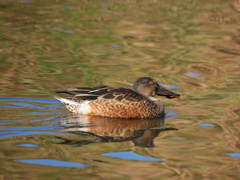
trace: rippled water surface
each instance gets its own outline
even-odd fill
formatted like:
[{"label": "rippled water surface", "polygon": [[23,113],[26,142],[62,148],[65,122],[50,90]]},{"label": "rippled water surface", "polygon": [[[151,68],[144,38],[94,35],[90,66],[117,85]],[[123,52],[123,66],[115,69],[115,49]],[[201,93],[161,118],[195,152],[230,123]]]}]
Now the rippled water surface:
[{"label": "rippled water surface", "polygon": [[[0,5],[0,116],[0,179],[155,179],[190,179],[239,179],[240,175],[240,109],[239,105],[240,97],[240,33],[239,29],[240,9],[239,1],[212,0],[208,1],[178,1],[174,0],[164,1],[157,0],[145,1],[79,1],[73,0],[69,1],[1,0]],[[160,97],[167,110],[166,118],[125,120],[99,117],[78,116],[68,113],[66,109],[59,101],[54,99],[56,87],[71,87],[105,85],[114,85],[130,87],[135,80],[143,76],[151,76],[164,87],[182,95],[179,99],[168,99]]]}]

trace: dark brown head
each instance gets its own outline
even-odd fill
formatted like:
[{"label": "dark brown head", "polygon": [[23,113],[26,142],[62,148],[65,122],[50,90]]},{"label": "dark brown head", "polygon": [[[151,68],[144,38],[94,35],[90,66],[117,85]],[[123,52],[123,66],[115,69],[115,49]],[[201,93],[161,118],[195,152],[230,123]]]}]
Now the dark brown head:
[{"label": "dark brown head", "polygon": [[152,97],[156,95],[160,96],[164,96],[171,99],[174,98],[180,97],[180,95],[166,89],[165,89],[161,86],[153,79],[149,77],[142,77],[138,79],[137,79],[133,85],[133,89],[134,91],[139,93],[147,97],[151,96]]}]

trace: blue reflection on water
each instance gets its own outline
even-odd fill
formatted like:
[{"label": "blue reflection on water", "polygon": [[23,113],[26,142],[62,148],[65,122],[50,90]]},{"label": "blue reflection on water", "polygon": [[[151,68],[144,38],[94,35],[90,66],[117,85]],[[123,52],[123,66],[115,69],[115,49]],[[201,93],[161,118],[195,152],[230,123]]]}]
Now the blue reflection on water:
[{"label": "blue reflection on water", "polygon": [[61,31],[67,33],[71,33],[69,34],[76,33],[74,31],[70,30],[66,30],[62,29]]},{"label": "blue reflection on water", "polygon": [[174,85],[170,85],[167,84],[163,85],[164,87],[172,89],[183,89],[181,87]]},{"label": "blue reflection on water", "polygon": [[183,75],[195,77],[200,77],[200,75],[196,73],[192,72],[185,72],[187,73],[183,73]]},{"label": "blue reflection on water", "polygon": [[29,112],[31,113],[26,113],[23,115],[18,115],[21,116],[26,116],[39,115],[43,115],[56,114],[63,114],[59,112]]},{"label": "blue reflection on water", "polygon": [[185,138],[176,137],[172,137],[169,139],[180,139],[178,140],[183,139]]},{"label": "blue reflection on water", "polygon": [[[0,101],[24,101],[37,102],[50,103],[54,103],[54,105],[38,106],[32,104],[26,103],[21,102],[9,103],[11,105],[0,105],[0,107],[13,108],[21,108],[26,107],[34,109],[51,109],[62,108],[66,108],[62,105],[58,105],[59,103],[59,101],[58,100],[50,99],[41,99],[25,98],[14,98],[4,97],[0,97]],[[53,114],[52,112],[51,114]]]},{"label": "blue reflection on water", "polygon": [[110,157],[124,159],[128,160],[132,160],[147,161],[165,161],[165,160],[157,158],[147,157],[137,154],[133,152],[122,151],[124,152],[116,152],[104,153],[100,155]]},{"label": "blue reflection on water", "polygon": [[61,108],[65,107],[63,106],[49,106],[49,105],[41,107],[42,106],[38,106],[26,103],[11,103],[9,104],[15,105],[17,106],[12,106],[12,108],[23,108],[18,106],[22,106],[27,107],[34,109],[55,109],[60,107]]},{"label": "blue reflection on water", "polygon": [[240,157],[240,153],[226,153],[227,156],[234,157]]},{"label": "blue reflection on water", "polygon": [[76,33],[74,31],[70,30],[61,29],[56,27],[51,28],[54,30],[58,30],[66,33],[71,33],[69,34]]},{"label": "blue reflection on water", "polygon": [[0,101],[6,100],[9,101],[27,101],[36,102],[51,103],[59,103],[59,101],[55,99],[39,99],[35,98],[37,99],[33,98],[22,98],[8,97],[0,97]]},{"label": "blue reflection on water", "polygon": [[[2,121],[7,122],[11,121],[10,122],[13,120],[0,120],[0,123]],[[14,120],[14,122],[22,122],[24,120]]]},{"label": "blue reflection on water", "polygon": [[175,113],[177,112],[173,110],[170,110],[166,109],[165,118],[173,118],[178,116],[179,115]]},{"label": "blue reflection on water", "polygon": [[12,105],[21,106],[27,107],[35,109],[47,109],[45,107],[41,107],[30,104],[26,103],[11,103]]},{"label": "blue reflection on water", "polygon": [[0,138],[5,138],[17,136],[33,135],[44,134],[54,134],[52,135],[67,134],[65,133],[58,132],[42,131],[11,131],[7,132],[1,132],[0,134]]},{"label": "blue reflection on water", "polygon": [[12,123],[0,123],[0,125],[3,125],[10,124]]},{"label": "blue reflection on water", "polygon": [[47,159],[21,159],[16,161],[18,162],[30,164],[43,165],[50,166],[63,167],[80,168],[87,167],[91,167],[91,166],[79,163],[70,162],[64,161],[55,160]]},{"label": "blue reflection on water", "polygon": [[110,46],[112,47],[121,47],[121,45],[114,44],[112,45]]},{"label": "blue reflection on water", "polygon": [[52,124],[50,125],[55,124],[59,124],[59,122],[57,121],[51,121],[49,122],[45,122],[41,124],[43,125],[47,125]]},{"label": "blue reflection on water", "polygon": [[60,116],[57,116],[48,118],[33,120],[29,121],[30,122],[34,122],[43,121],[55,119],[59,117]]},{"label": "blue reflection on water", "polygon": [[65,127],[59,126],[34,126],[32,127],[14,127],[8,128],[4,127],[0,127],[0,130],[10,131],[12,130],[17,131],[21,130],[19,131],[24,130],[43,130],[58,129],[62,129]]},{"label": "blue reflection on water", "polygon": [[22,107],[16,106],[4,105],[0,105],[0,107],[11,108],[24,108]]},{"label": "blue reflection on water", "polygon": [[27,144],[24,143],[16,145],[22,147],[35,148],[39,146],[35,144]]},{"label": "blue reflection on water", "polygon": [[204,123],[202,124],[198,124],[198,126],[205,127],[210,127],[215,125],[212,124]]},{"label": "blue reflection on water", "polygon": [[163,86],[170,89],[183,89],[180,87],[175,85],[171,85],[160,83],[158,84],[161,86]]}]

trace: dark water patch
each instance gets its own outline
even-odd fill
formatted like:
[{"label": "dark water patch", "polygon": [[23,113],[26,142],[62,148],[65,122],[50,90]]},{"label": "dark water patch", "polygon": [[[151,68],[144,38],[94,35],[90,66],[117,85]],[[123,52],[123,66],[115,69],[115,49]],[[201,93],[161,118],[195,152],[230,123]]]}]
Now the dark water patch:
[{"label": "dark water patch", "polygon": [[208,94],[206,95],[201,97],[201,100],[217,100],[224,99],[226,96],[223,94]]},{"label": "dark water patch", "polygon": [[110,6],[110,4],[108,3],[101,3],[101,6]]},{"label": "dark water patch", "polygon": [[191,67],[203,73],[211,75],[217,72],[216,71],[214,68],[207,67],[206,65],[205,65],[194,65]]},{"label": "dark water patch", "polygon": [[215,50],[220,52],[223,53],[235,55],[240,55],[239,49],[229,48],[222,47],[216,46],[211,47]]},{"label": "dark water patch", "polygon": [[22,0],[19,2],[24,3],[30,3],[30,0]]},{"label": "dark water patch", "polygon": [[31,164],[39,165],[50,166],[61,167],[78,168],[91,167],[91,166],[79,163],[63,161],[47,159],[19,159],[21,160],[17,160],[17,162]]},{"label": "dark water patch", "polygon": [[104,17],[109,16],[111,15],[106,13],[101,13],[101,16],[106,16]]},{"label": "dark water patch", "polygon": [[74,7],[70,6],[65,6],[65,9],[71,10],[76,9]]},{"label": "dark water patch", "polygon": [[240,115],[240,109],[235,109],[233,112],[237,114],[239,117]]},{"label": "dark water patch", "polygon": [[116,158],[128,160],[132,160],[145,161],[165,161],[165,160],[157,158],[147,157],[137,154],[133,152],[130,152],[125,151],[121,152],[116,152],[104,153],[100,155],[110,157]]},{"label": "dark water patch", "polygon": [[16,146],[22,147],[35,148],[40,147],[38,145],[34,144],[27,144],[24,143],[16,145]]}]

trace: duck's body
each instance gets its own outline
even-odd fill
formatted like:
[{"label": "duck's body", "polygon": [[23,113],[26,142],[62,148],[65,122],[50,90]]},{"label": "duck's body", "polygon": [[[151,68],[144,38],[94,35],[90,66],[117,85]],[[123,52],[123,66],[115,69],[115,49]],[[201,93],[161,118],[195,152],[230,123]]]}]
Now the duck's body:
[{"label": "duck's body", "polygon": [[68,110],[74,113],[90,115],[96,115],[108,117],[127,118],[140,118],[157,117],[164,116],[165,112],[164,106],[161,101],[154,98],[153,96],[158,95],[165,96],[171,98],[179,97],[179,95],[165,89],[160,86],[156,81],[151,78],[147,77],[143,77],[138,79],[134,84],[132,89],[121,87],[102,86],[98,87],[86,88],[66,89],[62,89],[57,93],[67,93],[72,95],[71,97],[63,98],[55,97],[59,100],[66,106]]}]

